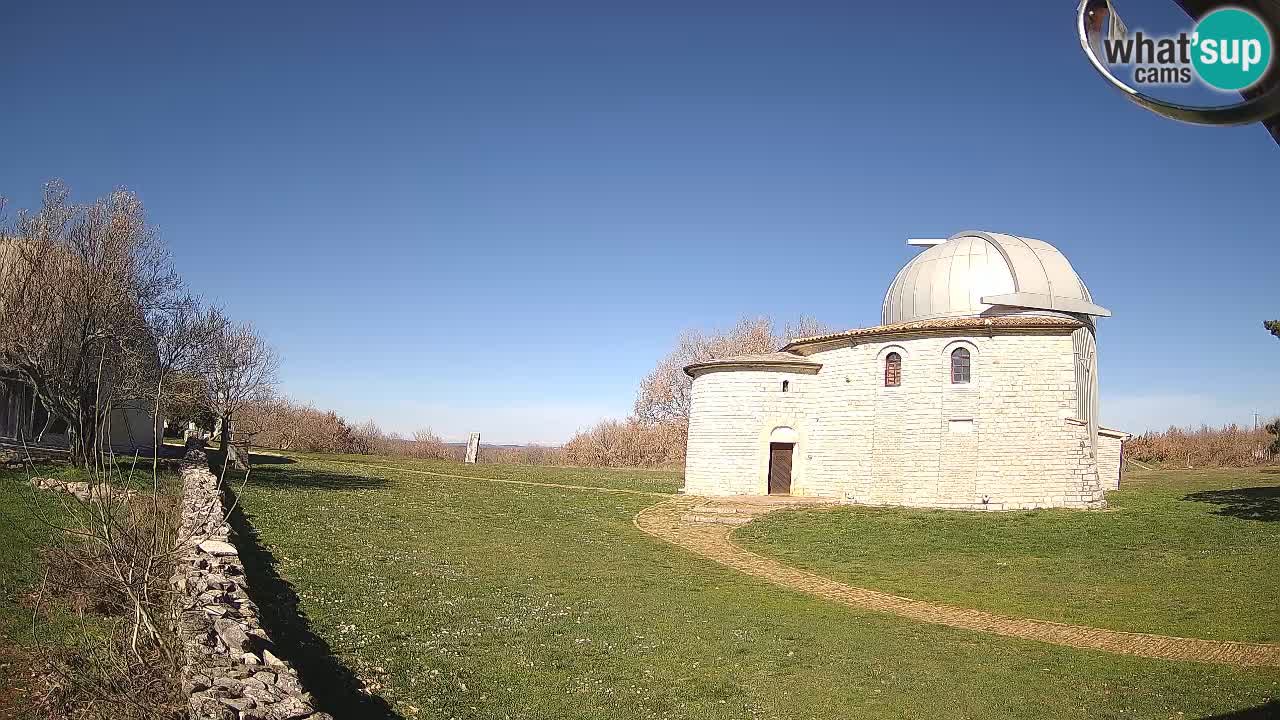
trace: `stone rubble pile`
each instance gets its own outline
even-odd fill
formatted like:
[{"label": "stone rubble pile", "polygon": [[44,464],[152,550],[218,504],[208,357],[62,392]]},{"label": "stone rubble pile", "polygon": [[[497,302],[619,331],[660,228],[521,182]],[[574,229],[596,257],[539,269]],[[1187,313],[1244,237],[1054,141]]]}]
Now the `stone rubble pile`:
[{"label": "stone rubble pile", "polygon": [[177,561],[172,583],[176,590],[177,627],[185,659],[182,680],[183,692],[189,696],[191,720],[333,720],[328,714],[316,711],[311,695],[305,692],[293,667],[273,654],[271,641],[261,626],[257,607],[247,595],[247,582],[237,549],[230,541],[225,509],[217,478],[209,471],[203,451],[190,449],[182,468],[183,502],[179,541],[185,546]]},{"label": "stone rubble pile", "polygon": [[30,481],[32,486],[39,489],[62,492],[74,495],[80,502],[88,502],[91,498],[96,501],[112,495],[118,499],[127,499],[136,494],[134,490],[126,488],[122,489],[105,483],[99,483],[93,486],[83,481],[65,481],[53,478],[32,477]]}]

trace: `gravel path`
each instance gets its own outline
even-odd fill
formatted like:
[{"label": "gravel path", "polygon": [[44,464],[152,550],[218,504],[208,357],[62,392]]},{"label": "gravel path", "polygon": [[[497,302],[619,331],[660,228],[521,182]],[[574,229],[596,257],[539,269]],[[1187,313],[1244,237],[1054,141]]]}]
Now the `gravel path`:
[{"label": "gravel path", "polygon": [[936,604],[852,586],[793,567],[749,551],[731,542],[731,529],[761,515],[780,508],[819,504],[803,498],[764,497],[714,498],[681,497],[646,508],[635,517],[635,524],[640,530],[739,571],[789,589],[799,591],[851,607],[889,613],[922,622],[1090,650],[1169,660],[1209,662],[1243,666],[1280,666],[1280,645],[1186,638],[1126,632],[1031,619],[1009,617],[983,611]]}]

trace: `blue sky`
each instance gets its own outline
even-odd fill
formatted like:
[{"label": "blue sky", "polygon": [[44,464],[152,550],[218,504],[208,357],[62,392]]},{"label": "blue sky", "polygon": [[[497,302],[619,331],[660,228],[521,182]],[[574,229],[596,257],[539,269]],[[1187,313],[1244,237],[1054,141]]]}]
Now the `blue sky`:
[{"label": "blue sky", "polygon": [[[190,286],[260,327],[283,354],[283,389],[294,397],[403,431],[429,425],[451,439],[477,429],[493,442],[558,441],[603,416],[629,412],[636,383],[686,327],[727,327],[742,315],[812,316],[838,327],[873,325],[892,274],[913,255],[903,240],[981,228],[1041,238],[1060,246],[1113,317],[1099,330],[1104,423],[1135,430],[1185,423],[1252,422],[1252,410],[1280,413],[1280,344],[1261,329],[1261,320],[1280,316],[1276,187],[1280,186],[1280,151],[1261,128],[1204,129],[1163,120],[1132,106],[1095,76],[1075,44],[1072,1],[981,3],[363,3],[340,8],[314,3],[23,4],[8,9],[0,59],[0,190],[17,208],[33,204],[41,182],[60,176],[85,200],[121,185],[140,193]],[[1178,16],[1154,1],[1122,4],[1130,28],[1146,17],[1170,22]]]}]

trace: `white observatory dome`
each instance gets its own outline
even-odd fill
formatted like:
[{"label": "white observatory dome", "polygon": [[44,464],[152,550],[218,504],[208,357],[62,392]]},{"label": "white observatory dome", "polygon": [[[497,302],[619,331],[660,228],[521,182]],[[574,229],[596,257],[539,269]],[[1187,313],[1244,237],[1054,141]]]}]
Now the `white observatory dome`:
[{"label": "white observatory dome", "polygon": [[882,323],[887,325],[928,319],[1018,314],[1052,314],[1110,316],[1109,311],[1093,303],[1088,289],[1061,252],[1044,241],[997,233],[965,231],[930,247],[906,264],[897,274],[886,295],[882,309]]}]

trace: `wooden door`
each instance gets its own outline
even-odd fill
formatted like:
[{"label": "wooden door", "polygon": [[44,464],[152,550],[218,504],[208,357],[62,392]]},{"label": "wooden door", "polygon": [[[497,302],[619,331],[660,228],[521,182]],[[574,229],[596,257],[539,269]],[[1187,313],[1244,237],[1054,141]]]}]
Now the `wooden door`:
[{"label": "wooden door", "polygon": [[792,463],[794,443],[770,443],[769,477],[768,482],[768,494],[789,495],[791,490]]}]

